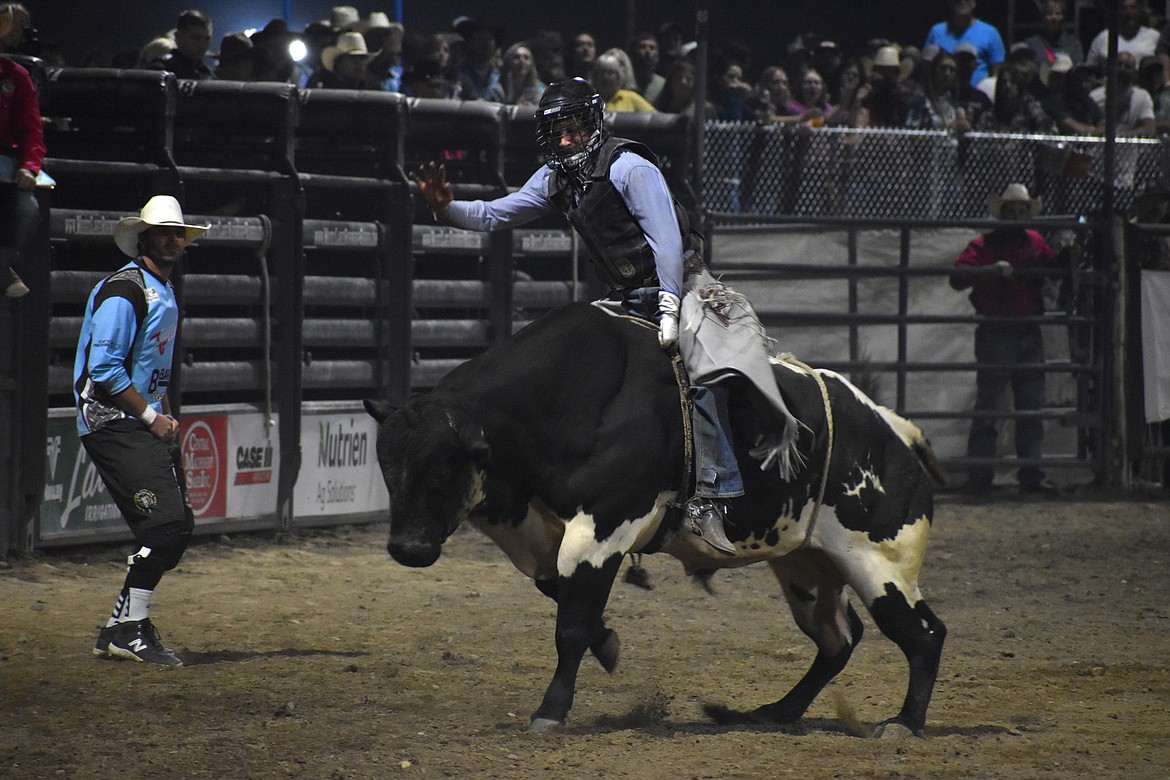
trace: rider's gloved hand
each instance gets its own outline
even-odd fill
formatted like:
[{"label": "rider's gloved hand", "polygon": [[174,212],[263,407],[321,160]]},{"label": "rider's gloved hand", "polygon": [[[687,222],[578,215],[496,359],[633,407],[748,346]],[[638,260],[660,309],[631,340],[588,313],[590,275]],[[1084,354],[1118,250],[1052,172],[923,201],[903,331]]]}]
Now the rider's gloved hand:
[{"label": "rider's gloved hand", "polygon": [[662,289],[658,294],[658,303],[661,316],[659,327],[659,344],[664,349],[671,349],[677,344],[678,336],[680,301],[679,297],[673,293]]}]

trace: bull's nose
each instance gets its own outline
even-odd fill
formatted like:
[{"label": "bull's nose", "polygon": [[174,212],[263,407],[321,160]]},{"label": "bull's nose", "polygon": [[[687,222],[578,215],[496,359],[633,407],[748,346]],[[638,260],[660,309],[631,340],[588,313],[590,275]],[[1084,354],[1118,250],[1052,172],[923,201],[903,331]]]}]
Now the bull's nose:
[{"label": "bull's nose", "polygon": [[390,556],[400,564],[412,567],[426,567],[435,563],[439,558],[441,551],[441,545],[409,540],[398,540],[391,538],[388,543],[387,549]]}]

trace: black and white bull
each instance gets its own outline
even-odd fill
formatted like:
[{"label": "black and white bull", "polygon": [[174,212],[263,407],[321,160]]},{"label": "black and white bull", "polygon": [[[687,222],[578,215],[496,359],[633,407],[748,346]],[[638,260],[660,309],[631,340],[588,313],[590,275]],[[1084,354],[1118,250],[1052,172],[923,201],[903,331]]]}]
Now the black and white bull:
[{"label": "black and white bull", "polygon": [[506,342],[451,371],[430,394],[414,397],[398,410],[373,400],[365,407],[378,422],[377,453],[391,499],[389,554],[401,564],[423,568],[437,561],[444,541],[466,520],[488,535],[557,607],[555,634],[558,665],[529,729],[539,733],[563,723],[572,705],[579,665],[589,649],[609,672],[617,666],[618,636],[604,624],[603,612],[623,557],[630,552],[662,550],[680,559],[690,574],[765,560],[773,569],[800,629],[816,643],[818,655],[790,693],[745,715],[755,722],[796,722],[826,684],[844,667],[862,636],[863,624],[843,591],[848,584],[867,607],[880,630],[901,648],[909,663],[909,687],[901,711],[877,730],[896,724],[921,735],[938,668],[946,629],[921,597],[917,583],[931,523],[936,462],[918,427],[870,400],[838,374],[821,370],[822,384],[802,369],[778,362],[773,370],[784,398],[803,425],[798,442],[804,461],[793,481],[752,466],[750,432],[760,424],[748,404],[732,409],[732,428],[746,483],[746,496],[733,502],[725,530],[739,552],[731,558],[679,529],[680,515],[673,503],[685,497],[683,420],[675,374],[652,329],[585,304],[570,304],[526,328]]}]

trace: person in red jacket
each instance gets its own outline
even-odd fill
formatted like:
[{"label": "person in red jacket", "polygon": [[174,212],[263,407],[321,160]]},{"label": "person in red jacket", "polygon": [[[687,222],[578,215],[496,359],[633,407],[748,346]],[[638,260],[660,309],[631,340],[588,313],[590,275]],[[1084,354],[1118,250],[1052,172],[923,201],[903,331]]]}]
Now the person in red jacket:
[{"label": "person in red jacket", "polygon": [[[975,412],[985,414],[973,417],[967,447],[967,457],[990,460],[996,457],[997,419],[993,416],[1005,392],[1011,387],[1016,412],[1039,410],[1045,399],[1045,374],[1037,365],[1045,362],[1041,328],[1037,322],[1018,322],[1015,318],[1042,315],[1044,310],[1042,297],[1043,275],[1017,274],[1017,270],[1055,266],[1056,255],[1038,231],[1007,225],[974,239],[954,262],[958,269],[950,276],[950,285],[957,290],[972,289],[969,298],[978,315],[988,318],[975,327],[975,355],[977,363]],[[1015,222],[1032,219],[1039,213],[1040,201],[1030,196],[1024,184],[1011,183],[1000,197],[991,199],[989,209],[994,218]],[[1023,461],[1041,459],[1044,433],[1042,419],[1026,416],[1015,419],[1016,456]],[[1046,480],[1043,470],[1034,464],[1022,464],[1018,470],[1019,489],[1025,493],[1055,494],[1058,488]],[[968,487],[976,492],[991,487],[994,467],[985,464],[970,466]]]},{"label": "person in red jacket", "polygon": [[[39,220],[39,208],[33,193],[46,149],[44,144],[42,121],[32,80],[25,69],[8,58],[0,56],[0,287],[8,297],[21,297],[29,291],[12,267]],[[0,39],[11,29],[13,18],[10,5],[0,8]]]}]

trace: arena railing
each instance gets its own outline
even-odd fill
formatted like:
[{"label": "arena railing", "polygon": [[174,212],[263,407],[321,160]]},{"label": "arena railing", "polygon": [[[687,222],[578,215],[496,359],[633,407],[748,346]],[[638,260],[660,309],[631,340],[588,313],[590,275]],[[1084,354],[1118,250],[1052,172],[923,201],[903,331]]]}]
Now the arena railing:
[{"label": "arena railing", "polygon": [[[1103,206],[1106,139],[1096,137],[970,132],[960,136],[947,132],[892,129],[815,128],[730,122],[707,122],[704,135],[705,175],[702,185],[704,205],[717,222],[722,215],[835,217],[912,220],[979,219],[987,217],[987,197],[1002,192],[1009,183],[1022,183],[1044,202],[1044,213],[1092,217]],[[1115,139],[1114,186],[1116,210],[1127,214],[1132,208],[1135,195],[1157,179],[1167,160],[1167,147],[1158,139],[1125,137]]]},{"label": "arena railing", "polygon": [[66,68],[50,70],[41,99],[47,155],[43,165],[58,182],[53,205],[62,208],[92,208],[96,203],[111,209],[138,209],[152,194],[167,193],[182,197],[181,182],[173,156],[173,128],[178,86],[173,74],[159,71]]}]

